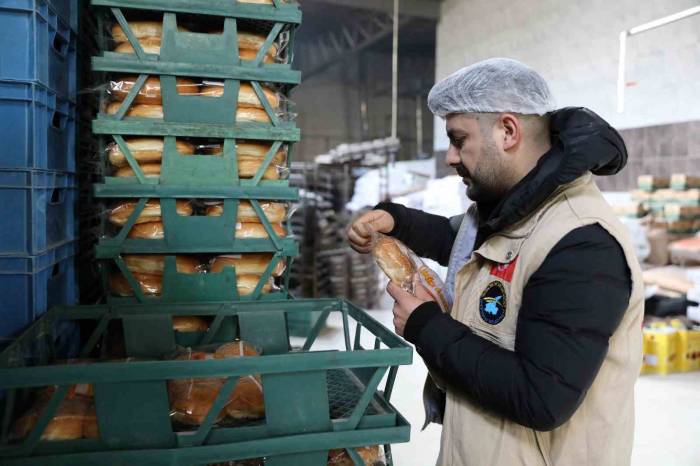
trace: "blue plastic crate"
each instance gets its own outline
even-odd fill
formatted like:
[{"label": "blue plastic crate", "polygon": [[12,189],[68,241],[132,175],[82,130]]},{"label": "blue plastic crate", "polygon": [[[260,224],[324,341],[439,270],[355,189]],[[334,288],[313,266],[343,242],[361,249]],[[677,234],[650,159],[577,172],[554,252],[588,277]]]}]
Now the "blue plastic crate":
[{"label": "blue plastic crate", "polygon": [[49,308],[62,304],[75,304],[77,300],[77,293],[74,258],[75,252],[75,243],[70,243],[36,256],[14,257],[0,256],[0,294],[3,298],[0,302],[0,337],[5,338],[11,337],[24,329]]},{"label": "blue plastic crate", "polygon": [[0,80],[0,140],[2,144],[0,151],[0,168],[56,170],[74,172],[76,167],[75,152],[76,125],[75,118],[75,104],[60,98],[56,94],[40,84]]},{"label": "blue plastic crate", "polygon": [[57,15],[53,8],[43,0],[3,0],[0,4],[0,46],[0,79],[39,82],[66,99],[75,101],[77,92],[76,33],[62,20]]},{"label": "blue plastic crate", "polygon": [[36,255],[77,239],[75,210],[78,193],[75,176],[67,173],[25,170],[21,171],[0,169],[0,219],[2,219],[2,232],[0,236],[0,256],[17,256]]},{"label": "blue plastic crate", "polygon": [[48,3],[48,8],[52,9],[63,22],[69,25],[74,32],[78,32],[79,0],[3,0],[0,4],[0,8],[7,9],[34,11],[43,12]]}]

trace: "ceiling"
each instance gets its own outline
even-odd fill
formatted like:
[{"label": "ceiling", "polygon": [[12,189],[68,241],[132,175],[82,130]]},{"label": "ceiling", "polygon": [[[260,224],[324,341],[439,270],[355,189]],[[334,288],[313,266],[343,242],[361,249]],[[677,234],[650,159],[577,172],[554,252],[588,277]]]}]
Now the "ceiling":
[{"label": "ceiling", "polygon": [[[297,60],[305,78],[322,73],[331,66],[357,53],[365,50],[382,53],[391,53],[393,21],[393,0],[300,0],[303,16],[302,24],[298,34]],[[439,13],[440,0],[400,0],[400,32],[399,51],[400,55],[435,55],[435,27]]]}]

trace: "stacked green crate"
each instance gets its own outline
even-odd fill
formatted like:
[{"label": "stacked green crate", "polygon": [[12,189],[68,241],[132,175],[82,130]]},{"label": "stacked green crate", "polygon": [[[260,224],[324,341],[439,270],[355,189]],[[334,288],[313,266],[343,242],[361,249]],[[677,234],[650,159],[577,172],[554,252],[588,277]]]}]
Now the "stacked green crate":
[{"label": "stacked green crate", "polygon": [[[291,160],[294,142],[299,141],[300,133],[292,122],[282,120],[265,95],[262,83],[273,83],[287,89],[300,82],[300,73],[291,68],[295,31],[302,18],[298,6],[275,1],[272,5],[247,4],[230,1],[155,1],[140,2],[94,0],[93,5],[110,7],[110,17],[102,18],[102,22],[115,21],[121,26],[135,53],[118,53],[107,51],[93,59],[93,70],[101,72],[139,75],[115,115],[100,113],[93,123],[93,133],[105,136],[104,144],[117,144],[136,176],[129,178],[106,177],[104,184],[95,186],[95,197],[138,200],[136,209],[118,234],[101,240],[96,251],[98,258],[113,262],[129,283],[138,301],[159,299],[169,302],[280,299],[287,298],[289,260],[299,252],[294,239],[279,237],[262,211],[260,201],[292,202],[299,196],[286,180],[264,180],[263,176],[280,148],[287,147],[287,164]],[[273,257],[252,295],[238,296],[233,269],[216,274],[185,274],[176,272],[174,259],[166,259],[160,298],[146,297],[123,261],[123,254],[243,254],[247,253],[274,253]],[[126,19],[123,8],[163,12],[160,55],[145,53]],[[130,151],[125,137],[164,137],[164,146],[159,179],[147,177]],[[126,116],[143,85],[150,76],[160,77],[163,120]],[[130,239],[129,233],[149,198],[160,200],[164,235],[163,239]],[[239,179],[236,149],[237,140],[271,143],[270,148],[253,179]],[[239,200],[249,200],[269,236],[264,239],[235,239],[234,233]],[[268,116],[271,124],[236,121],[240,82],[249,82]],[[192,77],[223,81],[223,96],[217,97],[178,94],[177,78]],[[240,24],[266,32],[267,38],[253,60],[246,61],[239,59],[238,38]],[[193,199],[223,202],[223,215],[217,217],[177,215],[176,200]],[[223,156],[179,154],[176,143],[179,138],[214,139],[223,141]],[[223,21],[223,34],[181,32],[177,29],[179,14],[197,14],[203,20]],[[263,294],[262,290],[279,261],[288,262],[281,291]],[[266,63],[265,56],[285,36],[287,55],[283,63]],[[109,44],[106,36],[102,46]]]},{"label": "stacked green crate", "polygon": [[[106,7],[98,29],[105,32],[108,22],[118,22],[136,53],[125,54],[106,51],[93,59],[93,69],[106,73],[137,74],[137,79],[115,115],[99,114],[93,124],[94,133],[119,147],[135,176],[128,178],[108,177],[94,188],[94,195],[108,203],[118,199],[132,200],[133,210],[117,235],[100,238],[95,255],[109,267],[123,274],[136,297],[111,300],[105,305],[53,309],[0,355],[0,390],[8,390],[5,402],[0,405],[0,463],[10,465],[110,464],[201,465],[246,459],[267,466],[328,466],[329,450],[342,449],[355,466],[365,465],[359,448],[383,444],[387,464],[393,465],[390,444],[408,441],[411,427],[389,402],[399,366],[412,362],[410,346],[346,300],[290,300],[285,282],[280,293],[262,294],[262,287],[280,260],[289,263],[299,248],[294,239],[278,236],[262,210],[263,201],[295,201],[298,192],[284,180],[265,180],[262,176],[280,147],[288,146],[287,164],[300,131],[290,122],[279,119],[266,99],[261,83],[277,83],[289,87],[299,83],[300,74],[291,68],[294,34],[302,16],[297,5],[270,0],[268,4],[248,4],[231,0],[92,0],[93,5]],[[263,253],[273,253],[273,258],[251,296],[237,296],[235,269],[228,267],[222,273],[178,274],[176,255]],[[41,436],[76,384],[92,386],[97,431],[73,440],[49,441]],[[222,385],[199,426],[184,426],[171,419],[170,381],[185,380],[222,380]],[[242,423],[229,419],[220,421],[219,415],[242,377],[258,374],[264,401],[264,418]],[[132,254],[165,254],[161,295],[156,297],[145,296],[123,257]],[[160,55],[144,54],[126,19],[132,9],[163,13]],[[66,320],[80,322],[89,332],[78,357],[96,359],[57,366],[60,359],[55,343],[57,325]],[[163,109],[163,120],[125,117],[140,88],[152,74],[160,78]],[[201,351],[239,339],[254,345],[262,355],[228,359],[177,360],[172,356],[186,346]],[[128,137],[158,137],[164,140],[159,178],[148,178],[129,149]],[[271,120],[269,124],[236,122],[234,118],[241,81],[249,81]],[[236,144],[238,140],[266,141],[271,145],[256,174],[250,180],[238,177]],[[129,238],[129,233],[149,200],[159,199],[163,228],[163,239]],[[266,231],[267,239],[238,239],[233,236],[241,200],[249,201]],[[256,25],[268,35],[254,60],[242,63],[237,57],[237,35],[240,25]],[[190,77],[224,80],[221,98],[177,94],[177,78]],[[36,399],[37,388],[55,386],[31,430],[22,438],[12,438],[16,421]],[[223,34],[178,32],[179,15],[205,15],[223,21]],[[222,156],[180,154],[177,144],[179,138],[211,138],[223,140]],[[176,201],[184,199],[222,201],[223,216],[179,216]],[[316,341],[324,324],[335,317],[342,325],[343,341],[337,349]],[[285,63],[263,63],[264,54],[281,33],[290,41]],[[207,331],[181,332],[174,329],[175,318],[205,318]],[[301,341],[289,336],[292,322],[312,322]],[[129,359],[113,360],[115,346]],[[102,49],[107,50],[107,37],[102,37]]]}]

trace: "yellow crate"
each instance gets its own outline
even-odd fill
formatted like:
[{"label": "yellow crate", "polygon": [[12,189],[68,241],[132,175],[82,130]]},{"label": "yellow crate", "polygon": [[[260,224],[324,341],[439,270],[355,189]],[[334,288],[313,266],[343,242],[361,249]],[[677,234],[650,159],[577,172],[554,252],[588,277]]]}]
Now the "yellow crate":
[{"label": "yellow crate", "polygon": [[668,374],[677,370],[679,356],[678,352],[679,342],[679,333],[677,329],[670,327],[664,323],[654,323],[651,327],[643,329],[643,351],[644,355],[643,359],[642,374]]},{"label": "yellow crate", "polygon": [[679,372],[688,372],[700,370],[700,330],[694,329],[686,329],[680,321],[673,319],[670,325],[678,330],[677,346],[676,353],[677,357],[674,359],[675,363],[675,370]]}]

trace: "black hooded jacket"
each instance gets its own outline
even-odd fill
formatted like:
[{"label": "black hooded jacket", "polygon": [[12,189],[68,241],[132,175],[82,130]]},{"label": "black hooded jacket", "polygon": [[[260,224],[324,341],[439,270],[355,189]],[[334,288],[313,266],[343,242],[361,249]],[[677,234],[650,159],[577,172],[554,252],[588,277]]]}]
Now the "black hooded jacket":
[{"label": "black hooded jacket", "polygon": [[[514,352],[504,349],[472,333],[467,326],[442,313],[436,302],[422,304],[410,317],[405,327],[405,338],[414,344],[428,366],[438,373],[452,392],[458,393],[485,408],[525,426],[544,431],[554,429],[568,420],[579,406],[597,374],[607,353],[608,341],[618,326],[628,305],[631,292],[631,277],[622,248],[610,234],[599,225],[590,225],[573,230],[556,245],[525,286],[518,318]],[[479,224],[475,249],[492,235],[528,216],[560,186],[573,181],[589,171],[597,175],[615,175],[625,166],[627,159],[626,147],[619,134],[595,113],[583,108],[566,108],[551,114],[552,149],[541,158],[536,167],[495,206],[478,206]],[[447,265],[456,234],[449,219],[390,203],[377,205],[395,218],[395,228],[390,234],[402,240],[418,254]]]}]

